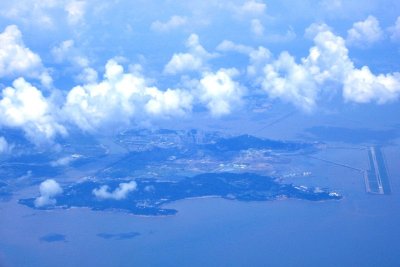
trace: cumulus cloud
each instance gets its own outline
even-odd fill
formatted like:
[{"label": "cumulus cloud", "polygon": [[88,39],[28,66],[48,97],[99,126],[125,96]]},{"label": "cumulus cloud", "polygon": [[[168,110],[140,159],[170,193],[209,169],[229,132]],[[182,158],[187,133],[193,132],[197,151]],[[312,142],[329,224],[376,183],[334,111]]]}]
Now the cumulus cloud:
[{"label": "cumulus cloud", "polygon": [[55,180],[51,179],[48,179],[41,183],[39,188],[40,192],[40,196],[35,199],[34,203],[35,207],[39,207],[37,208],[48,206],[55,205],[56,201],[55,197],[61,194],[62,194],[63,190],[61,187]]},{"label": "cumulus cloud", "polygon": [[22,35],[17,26],[16,25],[12,25],[5,28],[4,32],[0,34],[1,51],[0,56],[0,75],[3,76],[23,74],[33,72],[42,67],[40,57],[25,46],[22,40]]},{"label": "cumulus cloud", "polygon": [[139,72],[125,73],[123,67],[114,60],[109,60],[106,65],[106,69],[103,80],[99,83],[91,83],[75,87],[68,93],[66,102],[63,108],[65,116],[83,130],[93,132],[101,128],[102,129],[125,126],[129,125],[133,119],[143,119],[143,117],[151,115],[166,116],[181,115],[191,110],[191,96],[185,92],[177,89],[170,89],[163,91],[148,85],[146,80]]},{"label": "cumulus cloud", "polygon": [[368,16],[366,20],[354,23],[352,28],[348,30],[348,33],[346,41],[349,45],[363,46],[367,46],[382,40],[384,36],[379,24],[379,21],[373,16]]},{"label": "cumulus cloud", "polygon": [[200,44],[198,35],[192,33],[186,41],[186,46],[188,49],[187,53],[175,53],[167,64],[164,69],[164,73],[169,74],[177,74],[183,72],[194,71],[198,71],[204,68],[204,64],[205,64],[207,60],[213,57],[213,55],[207,52],[201,44]]},{"label": "cumulus cloud", "polygon": [[156,115],[161,116],[166,115],[184,115],[191,110],[192,106],[193,97],[190,93],[183,90],[175,89],[168,89],[164,92],[157,89],[153,87],[146,90],[146,94],[150,97],[149,101],[145,104],[145,108],[148,113],[152,115]]},{"label": "cumulus cloud", "polygon": [[344,83],[343,93],[344,97],[347,101],[352,101],[360,103],[367,103],[372,101],[376,101],[377,103],[382,104],[388,102],[393,101],[399,98],[400,94],[400,73],[374,75],[366,65],[360,69],[355,69],[346,76]]},{"label": "cumulus cloud", "polygon": [[328,80],[331,80],[341,82],[347,74],[354,68],[353,63],[348,56],[348,50],[342,37],[336,35],[325,27],[321,27],[321,31],[313,38],[315,46],[310,48],[308,57],[302,59],[303,66],[308,69],[315,81],[321,84]]},{"label": "cumulus cloud", "polygon": [[[76,125],[82,130],[94,133],[102,132],[111,133],[123,127],[130,126],[133,122],[138,123],[147,121],[156,118],[167,118],[175,116],[183,116],[191,111],[194,97],[191,92],[180,89],[168,89],[164,91],[160,90],[156,87],[148,85],[148,81],[136,70],[126,73],[121,65],[114,60],[110,60],[106,65],[104,77],[101,82],[91,81],[85,84],[72,88],[63,100],[55,102],[51,97],[45,97],[42,92],[23,78],[16,79],[11,86],[3,89],[0,101],[0,126],[19,129],[23,130],[27,138],[35,144],[39,146],[51,144],[55,137],[67,135],[67,126]],[[72,159],[62,159],[51,164],[60,165]]]},{"label": "cumulus cloud", "polygon": [[285,51],[275,60],[264,67],[264,74],[260,80],[263,89],[273,98],[279,98],[295,105],[307,111],[311,111],[315,106],[319,96],[326,88],[330,88],[329,84],[334,84],[335,87],[342,88],[343,96],[346,101],[351,101],[361,103],[365,103],[374,101],[378,103],[383,103],[397,99],[399,97],[400,87],[399,88],[400,78],[399,73],[394,73],[374,75],[366,65],[360,69],[356,68],[353,62],[349,59],[348,52],[343,38],[334,34],[327,26],[314,26],[309,32],[315,32],[314,43],[315,45],[311,48],[307,57],[302,59],[300,63],[296,63],[295,58]]},{"label": "cumulus cloud", "polygon": [[400,42],[400,16],[398,16],[396,21],[394,25],[393,26],[389,28],[390,36],[391,40],[395,42]]},{"label": "cumulus cloud", "polygon": [[275,98],[280,98],[286,101],[291,102],[307,111],[311,110],[314,106],[318,88],[308,70],[302,64],[296,64],[295,60],[288,52],[283,52],[276,61],[271,64],[266,65],[264,69],[265,78],[262,83],[262,88],[267,91],[270,97]]},{"label": "cumulus cloud", "polygon": [[136,190],[137,188],[137,183],[134,181],[132,181],[128,183],[120,183],[118,187],[114,191],[110,192],[110,190],[109,186],[105,185],[104,185],[99,188],[94,189],[92,192],[97,198],[102,200],[107,199],[120,200],[125,199],[128,195],[130,193]]},{"label": "cumulus cloud", "polygon": [[[101,132],[105,129],[117,130],[121,127],[130,126],[134,122],[162,117],[181,116],[191,111],[193,104],[201,104],[206,106],[214,117],[229,114],[240,102],[245,90],[237,81],[238,71],[234,69],[220,69],[215,72],[208,63],[216,54],[207,51],[201,44],[197,35],[192,33],[186,41],[187,51],[174,54],[164,68],[164,73],[173,75],[188,72],[196,72],[200,78],[196,78],[188,91],[181,83],[179,89],[172,88],[158,89],[138,70],[127,71],[115,60],[108,61],[105,67],[105,72],[99,81],[98,73],[90,67],[89,59],[82,55],[76,47],[73,40],[66,40],[55,46],[51,52],[57,63],[69,62],[80,70],[78,77],[81,85],[73,87],[71,91],[65,93],[65,101],[55,106],[50,97],[44,96],[42,92],[23,78],[16,79],[12,85],[4,89],[0,101],[0,126],[18,128],[23,130],[28,138],[39,144],[45,140],[66,134],[66,127],[73,124],[86,131]],[[354,23],[353,28],[349,30],[347,40],[335,34],[331,28],[324,24],[314,24],[306,30],[306,36],[312,39],[314,43],[305,58],[297,59],[286,51],[274,58],[266,47],[252,47],[225,40],[217,46],[217,52],[237,52],[249,56],[247,74],[272,98],[280,98],[310,112],[317,105],[319,97],[327,90],[336,90],[342,93],[345,101],[364,103],[372,102],[383,103],[399,99],[399,73],[374,74],[367,66],[356,67],[349,57],[346,45],[361,43],[371,44],[380,40],[383,36],[377,19],[370,15],[366,20]],[[38,79],[47,84],[51,83],[51,78],[47,73],[39,56],[24,45],[22,35],[17,26],[8,26],[0,36],[0,77],[7,77],[21,76]],[[245,20],[252,23],[254,34],[263,36],[263,40],[267,40],[261,21],[266,21],[258,17],[265,12],[265,4],[259,1],[245,1],[241,8],[245,14],[253,14]],[[155,21],[152,26],[153,30],[168,31],[186,24],[186,17],[173,16],[165,22]],[[400,16],[390,31],[392,40],[399,40]],[[70,12],[78,17],[69,23],[81,23],[83,14],[71,7]],[[83,5],[84,1],[70,1],[64,0],[64,4]],[[69,160],[61,158],[59,164]],[[185,77],[180,82],[185,83]]]},{"label": "cumulus cloud", "polygon": [[209,72],[205,72],[199,82],[198,89],[199,98],[202,103],[205,104],[213,116],[220,116],[229,114],[233,109],[236,106],[241,103],[241,98],[244,92],[244,90],[239,83],[232,79],[239,73],[236,69],[220,69],[215,73]]},{"label": "cumulus cloud", "polygon": [[151,29],[155,31],[163,32],[167,32],[169,31],[185,25],[187,22],[187,18],[182,16],[174,15],[168,21],[164,22],[158,21],[160,20],[154,21],[151,25]]},{"label": "cumulus cloud", "polygon": [[4,31],[0,35],[0,77],[15,77],[21,75],[36,78],[42,81],[43,84],[48,85],[51,83],[51,78],[48,73],[44,69],[41,59],[38,55],[26,47],[22,39],[22,35],[19,29],[16,25],[11,25],[6,27]]},{"label": "cumulus cloud", "polygon": [[5,88],[2,92],[2,97],[0,101],[0,125],[6,127],[22,129],[30,140],[39,145],[47,142],[52,139],[58,134],[65,135],[67,130],[62,125],[58,123],[55,116],[56,112],[55,108],[48,99],[44,97],[40,90],[33,86],[22,78],[19,78],[13,82],[13,86]]}]

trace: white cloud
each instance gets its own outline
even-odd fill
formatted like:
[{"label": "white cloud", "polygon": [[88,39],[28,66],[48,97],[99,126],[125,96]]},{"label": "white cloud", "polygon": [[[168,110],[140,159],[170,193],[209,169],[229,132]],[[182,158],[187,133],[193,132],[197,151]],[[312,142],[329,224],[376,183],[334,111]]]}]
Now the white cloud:
[{"label": "white cloud", "polygon": [[45,85],[49,85],[51,82],[51,78],[45,70],[44,70],[41,59],[38,55],[26,47],[22,39],[22,34],[16,25],[11,25],[6,27],[4,31],[0,35],[0,77],[14,77],[22,75],[39,79]]},{"label": "white cloud", "polygon": [[362,103],[375,101],[379,103],[383,103],[398,98],[400,88],[399,87],[400,77],[398,73],[374,75],[366,65],[360,69],[354,67],[354,63],[350,60],[344,40],[340,37],[335,35],[330,31],[325,30],[319,33],[314,39],[316,46],[310,49],[310,53],[307,59],[303,60],[303,64],[307,67],[317,83],[321,85],[327,82],[335,82],[338,86],[342,86],[343,92],[343,96],[346,101],[351,101]]},{"label": "white cloud", "polygon": [[103,80],[99,83],[91,83],[75,87],[68,93],[66,102],[63,108],[65,116],[83,130],[93,132],[98,130],[117,129],[124,126],[128,126],[134,119],[140,120],[149,117],[149,115],[166,117],[176,115],[180,115],[191,110],[191,96],[180,90],[169,89],[165,91],[161,91],[155,87],[148,86],[144,77],[139,72],[125,73],[123,67],[114,60],[109,60],[106,65],[106,69]]},{"label": "white cloud", "polygon": [[247,68],[247,74],[250,76],[254,76],[261,75],[261,72],[264,66],[271,60],[272,56],[271,52],[266,48],[262,46],[255,48],[248,46],[234,43],[228,40],[225,40],[219,44],[216,49],[222,52],[235,52],[247,55],[249,58],[249,64]]},{"label": "white cloud", "polygon": [[146,94],[150,97],[149,101],[145,104],[145,108],[148,113],[152,115],[160,116],[169,115],[178,115],[182,116],[191,111],[193,98],[191,94],[185,91],[176,89],[174,90],[168,89],[164,92],[157,89],[158,88],[146,88]]},{"label": "white cloud", "polygon": [[[0,126],[20,129],[24,131],[28,139],[37,145],[44,145],[52,142],[56,136],[68,134],[64,124],[68,122],[77,126],[83,130],[91,132],[113,132],[134,122],[141,122],[157,118],[168,118],[174,116],[182,116],[190,112],[192,108],[193,96],[190,92],[178,89],[169,89],[162,91],[155,87],[149,85],[145,78],[134,67],[132,73],[125,73],[123,67],[114,60],[110,60],[107,64],[103,80],[98,83],[93,80],[83,85],[72,88],[68,93],[65,100],[58,100],[59,106],[52,99],[43,96],[42,92],[22,78],[15,80],[12,86],[4,89],[0,101]],[[61,159],[53,164],[58,165],[62,164],[69,159]]]},{"label": "white cloud", "polygon": [[252,47],[239,44],[236,44],[231,41],[227,40],[224,40],[218,45],[216,49],[219,51],[226,52],[231,52],[231,51],[240,53],[244,54],[248,54],[252,52],[253,50],[253,48]]},{"label": "white cloud", "polygon": [[17,1],[0,1],[0,15],[7,18],[21,21],[27,24],[33,24],[38,25],[44,27],[53,27],[53,17],[49,13],[49,11],[55,8],[64,1],[48,0],[37,1],[25,0],[21,0]]},{"label": "white cloud", "polygon": [[61,187],[55,180],[51,179],[48,179],[41,183],[39,188],[40,192],[40,196],[36,198],[34,202],[36,208],[37,207],[42,207],[46,206],[55,205],[56,201],[55,197],[58,195],[62,194],[63,190]]},{"label": "white cloud", "polygon": [[91,192],[99,199],[108,199],[121,200],[126,198],[128,194],[136,190],[138,184],[134,181],[132,181],[128,183],[120,183],[118,187],[114,191],[110,192],[110,190],[109,186],[105,185],[104,185],[97,189],[95,189]]},{"label": "white cloud", "polygon": [[261,16],[265,13],[267,6],[264,2],[259,1],[255,0],[247,0],[240,6],[235,7],[236,12],[240,15],[243,16],[247,16],[256,17]]},{"label": "white cloud", "polygon": [[174,15],[167,21],[166,22],[156,21],[151,24],[151,29],[155,31],[163,32],[167,32],[169,31],[185,25],[187,22],[187,18],[185,17]]},{"label": "white cloud", "polygon": [[349,45],[363,46],[367,46],[382,40],[384,36],[379,24],[379,21],[373,16],[368,16],[366,20],[354,23],[352,28],[348,30],[348,33],[346,41]]},{"label": "white cloud", "polygon": [[203,60],[202,58],[192,54],[188,53],[178,53],[173,55],[171,59],[167,64],[164,69],[164,72],[168,74],[176,74],[182,72],[192,71],[199,70],[203,67]]},{"label": "white cloud", "polygon": [[75,66],[81,68],[88,68],[90,64],[89,65],[89,60],[87,57],[83,56],[81,52],[75,47],[75,42],[72,40],[65,40],[58,45],[54,46],[51,51],[51,53],[56,63],[62,63],[66,61],[70,62],[71,63]]},{"label": "white cloud", "polygon": [[198,88],[198,93],[200,101],[205,104],[213,116],[220,116],[230,114],[234,107],[241,103],[241,98],[245,90],[239,85],[239,83],[233,80],[234,76],[238,75],[238,71],[235,69],[219,69],[216,73],[206,72],[203,74],[203,78],[199,81]]},{"label": "white cloud", "polygon": [[399,42],[400,40],[400,16],[398,16],[394,26],[390,27],[389,29],[390,35],[391,33],[390,37],[392,41]]},{"label": "white cloud", "polygon": [[81,54],[75,47],[73,40],[65,40],[51,50],[51,53],[57,63],[62,63],[66,61],[70,62],[79,73],[79,74],[74,77],[80,82],[89,83],[93,83],[97,82],[98,76],[97,71],[90,67],[89,59]]},{"label": "white cloud", "polygon": [[86,11],[86,2],[83,0],[72,0],[67,2],[64,8],[67,13],[67,19],[70,24],[73,25],[80,23],[83,19]]},{"label": "white cloud", "polygon": [[311,75],[307,69],[302,64],[296,64],[295,60],[288,52],[283,52],[276,61],[271,64],[267,64],[264,69],[264,79],[262,82],[262,87],[268,94],[271,98],[280,98],[287,102],[291,102],[295,105],[309,112],[314,106],[318,88]]},{"label": "white cloud", "polygon": [[247,68],[247,74],[250,76],[255,76],[261,73],[263,68],[270,60],[271,60],[272,56],[271,52],[266,48],[262,46],[257,47],[259,48],[252,50],[249,54],[250,65]]},{"label": "white cloud", "polygon": [[302,59],[303,64],[307,68],[314,78],[315,81],[321,84],[328,80],[342,82],[345,77],[354,67],[348,56],[348,50],[345,45],[345,42],[343,38],[332,33],[328,27],[320,27],[321,31],[314,38],[314,46],[309,50],[309,54],[307,58]]},{"label": "white cloud", "polygon": [[354,68],[353,64],[348,57],[348,51],[342,38],[333,34],[328,26],[314,24],[306,31],[306,35],[310,36],[314,35],[314,46],[310,48],[308,57],[302,59],[301,64],[296,63],[294,58],[286,52],[282,53],[280,57],[271,64],[267,64],[264,70],[264,78],[262,81],[262,88],[273,98],[280,98],[306,111],[312,111],[316,105],[319,94],[323,91],[324,85],[327,81],[342,84],[345,78]]},{"label": "white cloud", "polygon": [[266,4],[262,2],[254,0],[248,0],[243,4],[241,8],[243,12],[246,12],[254,14],[262,14],[265,12],[266,8]]},{"label": "white cloud", "polygon": [[343,95],[346,101],[352,101],[360,103],[367,103],[373,101],[381,104],[398,99],[400,95],[400,73],[374,75],[366,65],[360,69],[354,69],[346,78],[344,82]]},{"label": "white cloud", "polygon": [[106,66],[106,71],[104,75],[104,80],[99,83],[89,84],[74,87],[68,94],[66,102],[63,108],[67,117],[82,129],[88,131],[94,131],[100,127],[105,126],[109,126],[128,125],[131,117],[135,114],[135,98],[142,98],[142,94],[146,87],[145,80],[140,76],[134,74],[124,73],[123,67],[113,60],[110,60]]},{"label": "white cloud", "polygon": [[0,2],[0,15],[9,19],[12,19],[32,26],[51,29],[55,29],[58,23],[62,23],[66,20],[71,26],[75,26],[83,21],[88,5],[86,0],[42,0],[38,1],[26,0],[20,0],[16,1],[4,1]]},{"label": "white cloud", "polygon": [[74,46],[74,41],[72,40],[66,40],[62,42],[57,46],[53,47],[52,51],[51,49],[51,54],[52,54],[56,62],[58,63],[62,62],[68,58],[70,53]]},{"label": "white cloud", "polygon": [[52,139],[58,134],[66,135],[66,129],[58,123],[55,117],[56,112],[49,100],[44,97],[40,91],[22,78],[19,78],[13,82],[13,87],[7,87],[2,92],[2,98],[0,101],[0,125],[13,128],[21,128],[30,140],[39,145],[47,142]]},{"label": "white cloud", "polygon": [[22,40],[22,35],[17,26],[15,25],[9,25],[0,36],[1,49],[0,58],[0,75],[3,76],[28,73],[36,71],[39,68],[41,68],[41,60],[39,56],[31,51],[29,48],[26,48]]},{"label": "white cloud", "polygon": [[207,52],[199,42],[199,37],[195,34],[191,34],[186,42],[186,47],[190,50],[186,53],[175,53],[167,64],[164,69],[164,73],[171,74],[177,74],[183,72],[193,71],[197,71],[201,70],[204,66],[205,62],[209,59],[213,57],[213,55]]},{"label": "white cloud", "polygon": [[[64,27],[66,21],[72,28],[83,22],[88,7],[91,7],[90,2],[94,3],[94,1],[86,0],[19,0],[17,1],[0,1],[0,16],[4,17],[10,20],[16,21],[30,27],[36,27],[44,28],[47,30],[60,30],[61,27]],[[97,2],[94,7],[98,8],[102,4]]]},{"label": "white cloud", "polygon": [[262,36],[264,33],[264,27],[261,22],[261,21],[257,19],[253,19],[252,21],[251,19],[251,31],[254,35],[258,36]]},{"label": "white cloud", "polygon": [[314,25],[311,31],[315,32],[314,45],[310,50],[309,55],[301,60],[301,63],[296,63],[294,58],[286,52],[282,53],[280,57],[271,63],[267,64],[264,68],[264,75],[259,79],[263,89],[273,98],[280,98],[285,101],[290,102],[306,111],[311,111],[316,105],[319,95],[333,86],[327,86],[333,84],[338,88],[342,88],[343,97],[347,101],[351,101],[361,103],[365,103],[374,101],[381,103],[398,99],[400,90],[399,86],[400,80],[400,75],[397,73],[375,75],[365,66],[360,69],[355,68],[353,63],[348,56],[348,49],[346,48],[344,39],[332,33],[327,26],[322,25],[318,27]]},{"label": "white cloud", "polygon": [[12,146],[9,145],[7,141],[4,137],[0,137],[0,155],[3,154],[7,154],[11,152]]},{"label": "white cloud", "polygon": [[320,23],[312,23],[310,26],[305,29],[305,33],[304,35],[306,38],[313,39],[320,33],[322,32],[326,32],[331,31],[332,33],[332,28],[327,25],[328,24]]},{"label": "white cloud", "polygon": [[98,75],[97,71],[90,67],[84,67],[83,69],[76,77],[77,80],[86,83],[96,83],[98,79]]}]

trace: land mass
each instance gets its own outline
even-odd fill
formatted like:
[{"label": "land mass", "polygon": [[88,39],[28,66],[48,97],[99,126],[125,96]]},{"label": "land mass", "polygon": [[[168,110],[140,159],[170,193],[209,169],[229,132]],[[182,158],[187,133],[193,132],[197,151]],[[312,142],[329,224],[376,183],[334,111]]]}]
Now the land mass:
[{"label": "land mass", "polygon": [[245,201],[270,201],[285,198],[301,199],[311,201],[337,200],[342,198],[339,194],[318,188],[309,188],[302,186],[296,186],[292,184],[284,184],[272,177],[259,175],[251,173],[206,173],[192,177],[188,177],[175,181],[170,181],[151,179],[135,179],[137,186],[135,191],[131,192],[123,199],[100,199],[93,194],[93,190],[105,185],[112,189],[117,188],[120,183],[126,183],[133,180],[122,180],[98,181],[94,179],[88,179],[75,184],[71,185],[65,189],[63,194],[55,198],[56,202],[55,206],[50,206],[37,208],[34,204],[35,198],[21,199],[19,203],[37,209],[49,209],[60,208],[65,209],[75,207],[85,207],[95,210],[117,210],[137,215],[157,216],[164,215],[173,215],[177,213],[177,210],[164,208],[165,205],[179,200],[191,198],[212,196],[230,200]]}]

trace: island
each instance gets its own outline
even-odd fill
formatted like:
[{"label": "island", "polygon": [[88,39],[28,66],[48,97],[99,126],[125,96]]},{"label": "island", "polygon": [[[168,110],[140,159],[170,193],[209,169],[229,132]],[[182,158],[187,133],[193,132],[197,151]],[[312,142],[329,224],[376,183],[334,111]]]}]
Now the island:
[{"label": "island", "polygon": [[[248,202],[253,201],[270,201],[287,198],[313,201],[338,200],[342,198],[340,194],[319,188],[311,188],[282,183],[274,177],[248,173],[206,173],[174,180],[160,180],[152,178],[129,180],[131,179],[119,180],[113,179],[108,181],[92,178],[88,178],[65,188],[63,193],[55,198],[54,205],[42,207],[35,207],[35,198],[20,199],[19,203],[35,209],[66,209],[74,207],[83,207],[95,210],[109,210],[120,211],[138,215],[155,216],[176,214],[177,210],[170,208],[165,208],[165,205],[177,201],[191,198],[210,197],[217,197],[225,199]],[[123,198],[115,199],[101,199],[93,193],[104,185],[113,190],[123,183],[132,183],[133,180],[135,184],[135,189]]]}]

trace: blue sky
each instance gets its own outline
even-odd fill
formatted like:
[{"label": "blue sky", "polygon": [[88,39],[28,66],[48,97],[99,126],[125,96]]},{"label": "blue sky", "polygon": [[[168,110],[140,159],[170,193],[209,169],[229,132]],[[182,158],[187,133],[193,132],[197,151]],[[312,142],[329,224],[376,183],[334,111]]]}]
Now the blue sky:
[{"label": "blue sky", "polygon": [[[398,102],[400,94],[400,1],[348,1],[335,0],[307,1],[259,1],[253,0],[231,1],[148,1],[45,0],[40,1],[21,0],[0,2],[0,88],[2,92],[0,103],[0,128],[21,130],[32,144],[39,146],[53,145],[55,138],[63,138],[75,129],[94,134],[104,133],[109,129],[121,129],[135,125],[150,125],[162,120],[190,119],[198,111],[213,119],[222,119],[246,109],[248,98],[256,95],[268,103],[289,103],[305,114],[319,112],[326,103],[338,101],[347,105],[382,105]],[[0,151],[7,154],[13,145],[5,138],[0,136]]]}]

